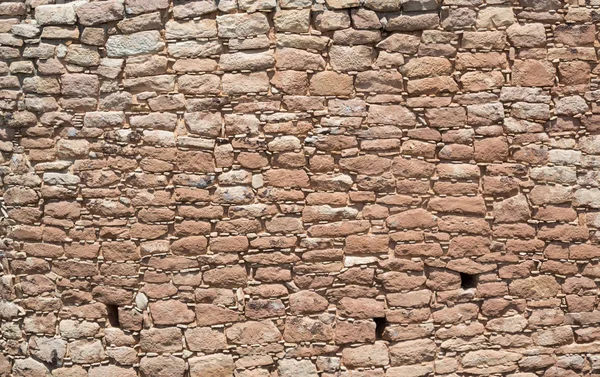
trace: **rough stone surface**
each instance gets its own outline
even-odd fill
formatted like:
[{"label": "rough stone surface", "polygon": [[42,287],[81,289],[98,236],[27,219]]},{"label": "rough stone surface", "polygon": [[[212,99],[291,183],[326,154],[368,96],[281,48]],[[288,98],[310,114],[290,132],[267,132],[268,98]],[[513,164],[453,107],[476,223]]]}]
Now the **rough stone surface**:
[{"label": "rough stone surface", "polygon": [[600,376],[600,320],[598,281],[600,277],[600,68],[598,64],[600,1],[516,0],[8,0],[0,5],[0,377],[596,377]]},{"label": "rough stone surface", "polygon": [[109,37],[106,43],[107,55],[111,57],[120,57],[129,56],[159,52],[164,48],[165,44],[162,40],[160,34],[154,30],[152,31],[144,31],[128,35],[117,35]]}]

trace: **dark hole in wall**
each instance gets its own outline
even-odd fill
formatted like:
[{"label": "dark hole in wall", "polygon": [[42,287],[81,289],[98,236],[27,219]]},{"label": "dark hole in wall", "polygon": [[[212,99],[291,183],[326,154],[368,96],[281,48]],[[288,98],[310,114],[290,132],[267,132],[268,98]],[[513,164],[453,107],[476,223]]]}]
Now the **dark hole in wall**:
[{"label": "dark hole in wall", "polygon": [[50,355],[50,359],[49,364],[54,367],[62,365],[61,360],[58,356],[58,353],[56,349],[52,349]]},{"label": "dark hole in wall", "polygon": [[106,305],[107,312],[108,316],[108,320],[112,328],[113,327],[120,327],[119,319],[118,306],[114,305]]},{"label": "dark hole in wall", "polygon": [[376,326],[376,340],[380,340],[383,339],[383,334],[385,330],[387,323],[387,321],[385,317],[377,317],[372,319],[375,322]]},{"label": "dark hole in wall", "polygon": [[461,283],[461,288],[466,289],[475,288],[477,284],[478,276],[476,275],[468,274],[464,273],[460,273]]}]

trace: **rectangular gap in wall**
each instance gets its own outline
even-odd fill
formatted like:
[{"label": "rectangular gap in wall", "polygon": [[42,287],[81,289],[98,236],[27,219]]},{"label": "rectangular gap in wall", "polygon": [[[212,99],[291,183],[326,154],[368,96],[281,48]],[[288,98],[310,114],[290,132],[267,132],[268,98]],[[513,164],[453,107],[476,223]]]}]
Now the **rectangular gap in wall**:
[{"label": "rectangular gap in wall", "polygon": [[106,305],[108,320],[112,328],[113,327],[120,327],[119,316],[118,310],[118,306],[109,304]]},{"label": "rectangular gap in wall", "polygon": [[460,275],[461,281],[461,288],[463,289],[467,289],[474,288],[477,286],[478,276],[479,275],[463,273],[461,271]]},{"label": "rectangular gap in wall", "polygon": [[376,340],[380,340],[383,339],[383,334],[385,330],[387,323],[387,319],[384,317],[377,317],[372,319],[375,322],[376,326]]}]

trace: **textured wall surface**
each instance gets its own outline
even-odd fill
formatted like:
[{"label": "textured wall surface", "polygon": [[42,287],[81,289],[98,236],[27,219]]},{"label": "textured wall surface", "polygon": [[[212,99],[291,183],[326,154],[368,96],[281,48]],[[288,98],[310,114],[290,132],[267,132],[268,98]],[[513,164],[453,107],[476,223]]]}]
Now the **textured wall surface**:
[{"label": "textured wall surface", "polygon": [[600,119],[596,24],[600,19],[599,0],[568,4],[555,0],[445,0],[221,0],[143,0],[77,1],[29,0],[0,2],[0,169],[3,203],[0,291],[0,376],[31,377],[383,377],[456,376],[568,377],[600,375],[600,316],[597,281],[600,277]]}]

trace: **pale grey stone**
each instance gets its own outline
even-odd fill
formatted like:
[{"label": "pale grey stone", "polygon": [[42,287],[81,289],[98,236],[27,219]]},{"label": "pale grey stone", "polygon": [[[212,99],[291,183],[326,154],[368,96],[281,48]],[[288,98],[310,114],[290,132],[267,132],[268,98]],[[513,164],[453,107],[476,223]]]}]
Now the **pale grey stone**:
[{"label": "pale grey stone", "polygon": [[175,2],[173,9],[173,17],[177,19],[193,17],[201,16],[207,14],[217,11],[217,5],[215,0],[185,0]]},{"label": "pale grey stone", "polygon": [[35,18],[38,24],[42,26],[47,25],[71,25],[76,23],[77,19],[75,8],[86,2],[82,1],[75,2],[64,4],[41,5],[35,8]]},{"label": "pale grey stone", "polygon": [[207,57],[221,53],[223,48],[220,42],[215,40],[209,41],[203,41],[192,40],[183,42],[169,43],[168,46],[169,55],[176,58],[189,57]]},{"label": "pale grey stone", "polygon": [[307,377],[318,377],[316,366],[309,360],[281,359],[278,363],[278,372],[280,377],[296,377],[300,376]]},{"label": "pale grey stone", "polygon": [[33,355],[41,361],[54,365],[60,365],[66,353],[67,342],[62,339],[47,337],[42,337],[32,336],[29,341],[29,347]]},{"label": "pale grey stone", "polygon": [[116,35],[109,37],[106,46],[107,53],[109,57],[118,57],[131,56],[143,54],[156,53],[162,51],[166,45],[162,39],[159,31],[154,30],[152,31],[145,31],[127,35]]},{"label": "pale grey stone", "polygon": [[249,13],[251,14],[242,13],[238,14],[230,14],[218,16],[217,17],[218,36],[224,38],[243,38],[256,35],[264,34],[268,32],[270,27],[266,16],[261,13]]}]

